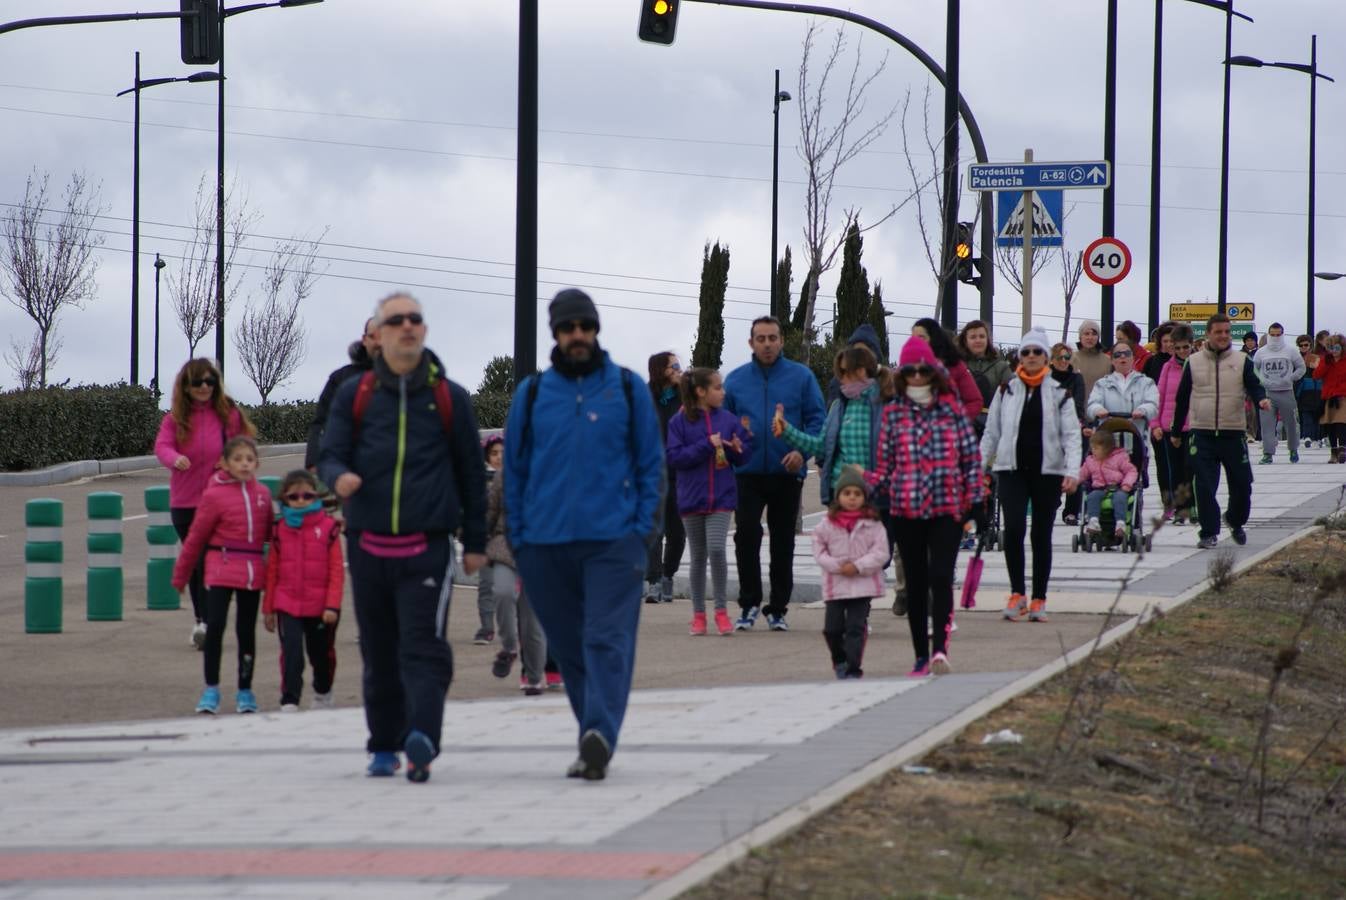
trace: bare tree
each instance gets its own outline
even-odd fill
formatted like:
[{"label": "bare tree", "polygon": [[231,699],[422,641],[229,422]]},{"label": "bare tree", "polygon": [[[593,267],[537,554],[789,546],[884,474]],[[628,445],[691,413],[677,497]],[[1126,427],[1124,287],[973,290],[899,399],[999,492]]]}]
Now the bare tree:
[{"label": "bare tree", "polygon": [[[18,381],[18,391],[29,391],[39,386],[39,380],[42,370],[42,358],[43,348],[40,332],[35,332],[31,340],[26,344],[16,338],[11,338],[9,351],[3,353],[4,362],[8,365]],[[50,334],[45,348],[47,368],[54,368],[63,344],[62,338]]]},{"label": "bare tree", "polygon": [[278,244],[263,272],[260,300],[249,303],[234,333],[233,340],[242,369],[258,391],[263,404],[268,403],[271,393],[279,386],[288,382],[307,356],[306,330],[299,312],[302,302],[309,296],[318,277],[317,254],[322,238],[321,234],[317,239],[293,238]]},{"label": "bare tree", "polygon": [[[207,176],[203,175],[198,185],[195,204],[195,218],[177,274],[170,268],[165,277],[172,306],[189,344],[189,356],[195,357],[197,346],[204,337],[215,330],[217,318],[216,281],[216,194],[214,184],[207,184]],[[227,216],[224,262],[226,312],[236,296],[240,286],[240,279],[233,271],[235,259],[250,228],[261,218],[249,209],[246,197],[236,200],[236,185],[227,191],[225,204]]]},{"label": "bare tree", "polygon": [[[996,246],[994,254],[994,264],[997,271],[1014,290],[1021,295],[1023,294],[1022,263],[1022,245],[1018,246]],[[1056,248],[1042,247],[1035,244],[1030,249],[1032,275],[1036,280],[1037,275],[1052,259],[1056,252]]]},{"label": "bare tree", "polygon": [[28,177],[22,204],[8,208],[0,220],[0,294],[31,318],[36,326],[37,363],[36,386],[45,387],[54,355],[52,342],[59,312],[66,306],[81,308],[95,290],[98,261],[94,255],[105,239],[93,230],[95,219],[106,210],[99,204],[99,188],[90,186],[83,173],[73,173],[62,197],[60,209],[53,208],[48,201],[49,172],[38,175],[35,169]]},{"label": "bare tree", "polygon": [[[799,72],[799,103],[801,138],[798,152],[808,171],[805,205],[804,248],[808,269],[805,284],[805,305],[802,361],[807,365],[813,340],[816,299],[821,275],[832,267],[850,229],[858,220],[859,208],[846,209],[840,227],[834,229],[829,215],[835,178],[841,167],[883,135],[896,110],[896,106],[866,127],[859,124],[865,108],[864,94],[872,82],[885,70],[886,58],[867,74],[861,74],[862,55],[857,47],[839,114],[832,123],[825,121],[824,112],[828,83],[846,47],[844,32],[839,28],[823,62],[820,76],[814,84],[810,82],[810,62],[820,27],[813,21],[806,32]],[[890,218],[899,208],[895,206],[863,231],[870,230]]]},{"label": "bare tree", "polygon": [[1074,298],[1083,271],[1082,262],[1082,251],[1075,251],[1073,254],[1063,248],[1059,254],[1062,266],[1062,276],[1061,280],[1064,300],[1064,319],[1062,337],[1062,342],[1067,342]]}]

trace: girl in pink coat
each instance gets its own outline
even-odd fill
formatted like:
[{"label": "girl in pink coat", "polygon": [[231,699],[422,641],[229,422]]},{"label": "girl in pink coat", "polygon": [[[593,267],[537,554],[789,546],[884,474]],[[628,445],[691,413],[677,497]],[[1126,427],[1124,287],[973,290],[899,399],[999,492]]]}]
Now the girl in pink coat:
[{"label": "girl in pink coat", "polygon": [[272,500],[269,491],[254,479],[258,461],[256,445],[251,438],[239,436],[224,445],[223,469],[211,477],[173,571],[172,584],[181,593],[200,557],[205,554],[205,590],[206,633],[204,647],[204,689],[195,711],[204,714],[217,714],[220,701],[219,684],[223,637],[231,598],[237,596],[236,633],[238,648],[238,685],[236,704],[238,713],[255,713],[258,707],[251,686],[255,655],[255,628],[261,593],[267,575],[263,547],[271,536],[273,524]]},{"label": "girl in pink coat", "polygon": [[1079,472],[1079,488],[1088,491],[1085,501],[1085,511],[1087,518],[1086,532],[1099,534],[1102,503],[1108,490],[1113,488],[1119,496],[1114,496],[1113,505],[1116,535],[1125,536],[1125,512],[1130,493],[1134,488],[1139,475],[1126,450],[1118,446],[1111,431],[1098,430],[1090,437],[1090,455],[1084,462]]},{"label": "girl in pink coat", "polygon": [[[1193,350],[1194,344],[1192,328],[1181,323],[1170,332],[1172,355],[1161,368],[1158,383],[1159,402],[1156,420],[1152,425],[1151,434],[1165,455],[1169,471],[1170,495],[1166,500],[1165,519],[1171,516],[1174,523],[1179,525],[1196,520],[1195,495],[1189,461],[1190,439],[1187,422],[1173,422],[1177,393],[1187,361]],[[1175,447],[1172,442],[1176,438],[1180,445]]]},{"label": "girl in pink coat", "polygon": [[882,571],[889,558],[889,541],[877,510],[869,500],[862,474],[858,468],[847,468],[840,473],[834,486],[834,497],[826,517],[812,532],[813,554],[823,571],[823,595],[826,602],[824,636],[837,679],[863,677],[862,660],[868,631],[868,618],[872,599],[882,594],[884,589]]},{"label": "girl in pink coat", "polygon": [[[180,540],[185,541],[201,498],[220,460],[224,445],[233,436],[253,433],[250,423],[224,391],[219,371],[209,359],[199,358],[187,361],[175,378],[171,394],[171,409],[163,418],[155,444],[155,456],[170,473],[170,516]],[[199,651],[205,644],[205,619],[203,573],[199,566],[188,579],[195,622],[190,641]]]},{"label": "girl in pink coat", "polygon": [[324,511],[314,475],[300,468],[287,474],[280,487],[281,511],[267,561],[263,614],[266,631],[280,634],[282,690],[280,705],[281,712],[297,712],[302,698],[305,648],[313,671],[313,709],[333,707],[332,688],[336,666],[335,634],[342,602],[344,575],[339,523]]}]

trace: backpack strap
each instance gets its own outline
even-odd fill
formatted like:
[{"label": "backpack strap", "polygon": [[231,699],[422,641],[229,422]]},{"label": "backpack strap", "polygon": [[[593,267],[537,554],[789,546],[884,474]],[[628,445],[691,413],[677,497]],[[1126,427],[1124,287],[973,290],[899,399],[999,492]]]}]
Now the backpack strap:
[{"label": "backpack strap", "polygon": [[441,422],[443,430],[446,435],[451,435],[453,428],[453,401],[447,378],[439,377],[434,380],[432,389],[436,400],[436,406]]},{"label": "backpack strap", "polygon": [[[525,454],[531,451],[532,425],[533,411],[540,388],[540,382],[544,373],[538,373],[529,377],[525,391],[524,419],[521,440],[521,445]],[[635,452],[635,438],[633,384],[633,376],[631,371],[625,367],[620,367],[622,386],[628,412],[628,449],[633,459]]]},{"label": "backpack strap", "polygon": [[363,417],[376,387],[376,375],[372,369],[361,374],[352,405],[353,435],[358,433]]},{"label": "backpack strap", "polygon": [[[376,374],[371,370],[362,374],[352,403],[353,432],[358,433],[363,417],[376,388]],[[453,401],[447,379],[441,376],[434,376],[432,387],[435,398],[437,411],[445,434],[451,434],[453,426]]]}]

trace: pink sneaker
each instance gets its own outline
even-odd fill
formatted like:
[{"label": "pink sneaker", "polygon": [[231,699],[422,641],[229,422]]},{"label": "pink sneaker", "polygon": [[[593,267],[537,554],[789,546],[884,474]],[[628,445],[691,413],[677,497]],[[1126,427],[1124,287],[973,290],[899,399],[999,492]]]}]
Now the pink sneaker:
[{"label": "pink sneaker", "polygon": [[922,657],[917,659],[913,668],[908,674],[908,678],[921,678],[930,675],[930,664],[927,658]]},{"label": "pink sneaker", "polygon": [[733,622],[725,609],[716,609],[714,615],[714,622],[719,634],[723,636],[732,634],[734,626]]},{"label": "pink sneaker", "polygon": [[693,617],[688,634],[695,636],[705,635],[707,632],[707,615],[703,612],[693,613]]},{"label": "pink sneaker", "polygon": [[930,664],[930,673],[936,675],[948,675],[951,671],[951,667],[947,655],[942,652],[938,652],[933,655]]}]

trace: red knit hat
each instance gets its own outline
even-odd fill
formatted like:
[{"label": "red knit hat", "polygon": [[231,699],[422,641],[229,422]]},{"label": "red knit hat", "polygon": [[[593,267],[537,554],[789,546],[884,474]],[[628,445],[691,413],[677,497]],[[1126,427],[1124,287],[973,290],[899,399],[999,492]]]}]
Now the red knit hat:
[{"label": "red knit hat", "polygon": [[906,342],[900,351],[899,362],[899,367],[923,365],[933,368],[938,368],[938,362],[928,342],[921,337],[913,335]]}]

